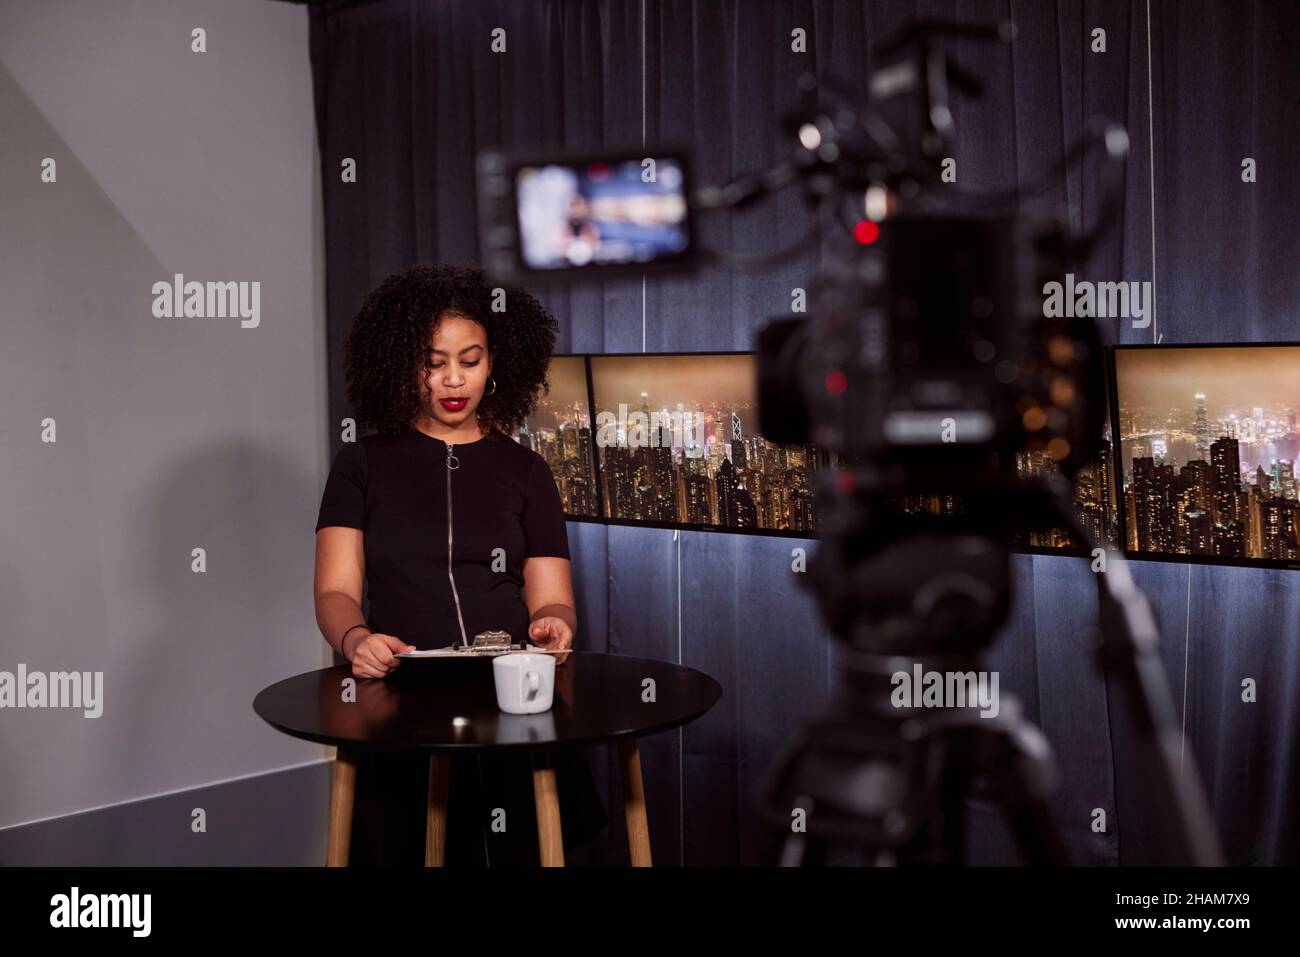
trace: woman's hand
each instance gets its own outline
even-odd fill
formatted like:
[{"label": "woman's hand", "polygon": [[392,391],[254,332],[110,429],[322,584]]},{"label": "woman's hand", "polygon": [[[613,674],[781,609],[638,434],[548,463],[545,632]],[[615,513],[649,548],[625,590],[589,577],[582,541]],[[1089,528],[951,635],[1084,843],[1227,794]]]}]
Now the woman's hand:
[{"label": "woman's hand", "polygon": [[[553,616],[539,617],[530,624],[529,639],[536,646],[557,651],[570,648],[573,640],[573,631],[563,619]],[[556,655],[557,665],[563,664],[569,655],[567,651]]]},{"label": "woman's hand", "polygon": [[396,653],[414,651],[415,647],[394,636],[380,633],[370,633],[353,646],[351,658],[353,676],[384,678],[400,665],[401,660],[395,657]]}]

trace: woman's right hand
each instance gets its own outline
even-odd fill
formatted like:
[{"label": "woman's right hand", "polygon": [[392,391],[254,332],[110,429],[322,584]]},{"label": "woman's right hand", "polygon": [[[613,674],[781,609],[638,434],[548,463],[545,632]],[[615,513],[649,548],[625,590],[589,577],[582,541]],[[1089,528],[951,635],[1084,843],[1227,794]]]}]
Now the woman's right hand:
[{"label": "woman's right hand", "polygon": [[352,674],[358,677],[385,677],[400,665],[401,659],[396,658],[395,654],[404,652],[415,651],[415,647],[394,636],[380,633],[369,633],[361,640],[353,643],[351,650]]}]

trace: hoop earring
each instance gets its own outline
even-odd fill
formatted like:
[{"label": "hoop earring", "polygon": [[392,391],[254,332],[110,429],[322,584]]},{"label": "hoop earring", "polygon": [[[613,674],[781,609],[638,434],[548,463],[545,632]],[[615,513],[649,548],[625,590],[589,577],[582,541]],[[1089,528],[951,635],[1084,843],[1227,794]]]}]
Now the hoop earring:
[{"label": "hoop earring", "polygon": [[492,385],[492,392],[486,392],[485,395],[491,395],[495,393],[496,389],[496,383],[494,378],[490,374],[488,378]]}]

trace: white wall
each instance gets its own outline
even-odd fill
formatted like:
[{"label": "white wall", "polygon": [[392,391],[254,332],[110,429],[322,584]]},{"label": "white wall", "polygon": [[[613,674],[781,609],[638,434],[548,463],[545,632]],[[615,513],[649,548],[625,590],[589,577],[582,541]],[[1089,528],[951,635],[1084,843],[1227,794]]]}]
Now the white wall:
[{"label": "white wall", "polygon": [[[311,594],[314,519],[327,466],[322,225],[305,7],[264,0],[8,0],[0,3],[0,648],[0,671],[103,671],[103,715],[89,720],[78,710],[0,709],[0,828],[319,759],[330,751],[274,732],[252,713],[251,700],[268,683],[330,663],[314,621]],[[151,286],[180,272],[188,279],[261,282],[260,325],[243,329],[238,318],[155,318]],[[191,52],[191,29],[206,28],[207,53]],[[44,157],[57,160],[57,183],[40,181]],[[207,550],[207,572],[190,570],[194,547]],[[41,442],[45,417],[57,422],[57,443]]]}]

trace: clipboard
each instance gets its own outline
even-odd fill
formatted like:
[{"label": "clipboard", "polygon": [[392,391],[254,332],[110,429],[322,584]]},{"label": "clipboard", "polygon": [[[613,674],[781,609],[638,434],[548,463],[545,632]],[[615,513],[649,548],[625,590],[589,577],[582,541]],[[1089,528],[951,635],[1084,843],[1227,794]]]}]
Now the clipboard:
[{"label": "clipboard", "polygon": [[548,649],[530,645],[525,647],[483,647],[451,645],[443,648],[419,650],[394,654],[395,658],[472,658],[495,657],[507,654],[535,653],[540,654],[567,654],[573,649]]},{"label": "clipboard", "polygon": [[546,649],[534,645],[514,642],[508,632],[498,630],[481,632],[476,635],[472,645],[467,646],[454,644],[434,649],[428,649],[399,653],[393,656],[399,658],[469,658],[492,657],[515,653],[566,654],[573,649]]}]

